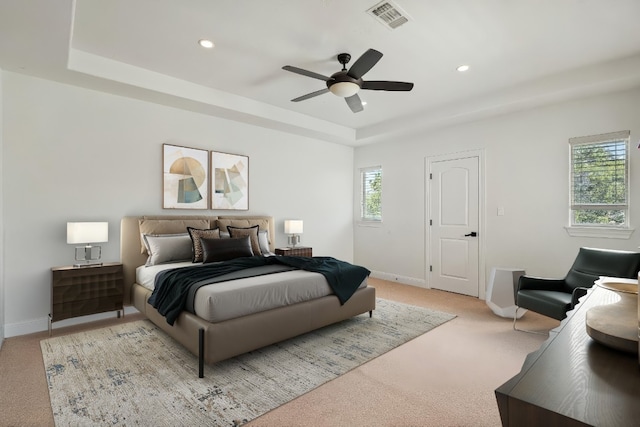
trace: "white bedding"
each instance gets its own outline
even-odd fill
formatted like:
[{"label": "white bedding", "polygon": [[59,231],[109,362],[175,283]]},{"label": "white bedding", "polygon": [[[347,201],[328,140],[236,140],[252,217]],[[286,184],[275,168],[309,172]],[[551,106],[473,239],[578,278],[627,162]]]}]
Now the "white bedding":
[{"label": "white bedding", "polygon": [[175,268],[190,266],[195,265],[190,261],[183,261],[185,262],[168,263],[150,266],[141,266],[136,269],[136,283],[141,285],[148,289],[153,291],[154,287],[154,283],[155,277],[158,273],[164,270]]},{"label": "white bedding", "polygon": [[[293,304],[329,295],[333,293],[325,278],[319,273],[300,270],[292,270],[283,272],[222,282],[204,286],[197,291],[194,306],[196,315],[210,322],[218,322],[287,305]],[[136,278],[137,283],[153,291],[155,275],[163,270],[194,265],[191,261],[181,263],[163,264],[149,267],[141,266],[136,269]],[[365,279],[360,287],[368,286]]]}]

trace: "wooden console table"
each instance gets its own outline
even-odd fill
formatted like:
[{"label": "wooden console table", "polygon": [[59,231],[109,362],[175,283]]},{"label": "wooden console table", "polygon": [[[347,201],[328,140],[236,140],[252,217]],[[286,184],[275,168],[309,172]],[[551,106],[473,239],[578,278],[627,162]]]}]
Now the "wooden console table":
[{"label": "wooden console table", "polygon": [[561,324],[550,332],[550,337],[539,350],[528,355],[523,365],[521,372],[495,390],[496,397],[503,426],[637,426],[640,422],[640,369],[637,355],[614,350],[593,341],[586,331],[585,316],[588,309],[595,306],[616,302],[619,298],[615,292],[594,286]]}]

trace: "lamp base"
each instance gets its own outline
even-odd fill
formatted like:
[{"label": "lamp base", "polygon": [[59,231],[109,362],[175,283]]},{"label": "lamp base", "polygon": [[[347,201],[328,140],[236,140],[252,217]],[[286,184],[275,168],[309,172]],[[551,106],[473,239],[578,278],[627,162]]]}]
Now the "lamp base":
[{"label": "lamp base", "polygon": [[288,236],[288,247],[292,248],[296,247],[296,245],[300,243],[300,236],[295,234],[293,234]]},{"label": "lamp base", "polygon": [[85,261],[87,262],[77,263],[73,264],[73,267],[76,268],[90,267],[103,265],[103,262],[99,261]]},{"label": "lamp base", "polygon": [[80,247],[76,247],[75,254],[75,258],[76,262],[72,267],[82,267],[102,265],[101,256],[101,246],[95,246],[87,245]]}]

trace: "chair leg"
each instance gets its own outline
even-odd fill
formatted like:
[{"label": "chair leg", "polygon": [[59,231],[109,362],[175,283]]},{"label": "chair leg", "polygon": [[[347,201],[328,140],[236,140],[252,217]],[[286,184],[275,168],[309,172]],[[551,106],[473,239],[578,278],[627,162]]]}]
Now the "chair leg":
[{"label": "chair leg", "polygon": [[520,329],[516,327],[516,325],[518,310],[521,307],[516,306],[515,313],[514,311],[513,326],[513,330],[523,332],[542,335],[547,335],[547,332]]}]

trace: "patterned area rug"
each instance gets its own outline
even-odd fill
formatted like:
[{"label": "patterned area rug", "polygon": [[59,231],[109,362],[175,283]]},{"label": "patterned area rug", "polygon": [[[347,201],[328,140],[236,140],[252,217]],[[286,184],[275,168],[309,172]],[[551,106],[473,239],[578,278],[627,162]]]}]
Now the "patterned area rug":
[{"label": "patterned area rug", "polygon": [[199,379],[197,373],[197,358],[146,319],[85,332],[43,340],[41,344],[54,418],[57,426],[81,425],[228,426],[241,425],[454,318],[455,316],[409,305],[379,299],[372,319],[365,314],[296,338],[205,367],[205,378]]}]

